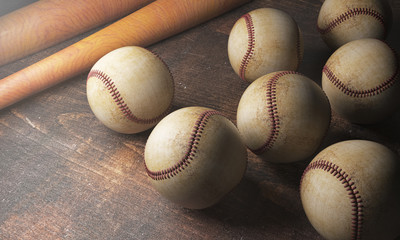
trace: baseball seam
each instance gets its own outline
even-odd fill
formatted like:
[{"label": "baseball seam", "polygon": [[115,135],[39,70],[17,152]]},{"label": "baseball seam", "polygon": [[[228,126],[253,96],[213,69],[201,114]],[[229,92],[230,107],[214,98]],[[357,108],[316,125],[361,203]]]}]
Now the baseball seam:
[{"label": "baseball seam", "polygon": [[110,76],[99,70],[91,70],[88,76],[88,79],[92,77],[94,77],[98,79],[103,83],[113,99],[122,113],[128,120],[141,124],[153,124],[157,122],[163,118],[170,110],[171,106],[168,107],[163,113],[156,117],[155,118],[147,119],[138,118],[138,117],[134,115],[128,106],[125,102],[114,82]]},{"label": "baseball seam", "polygon": [[255,45],[255,31],[252,18],[250,14],[246,14],[241,17],[245,20],[248,34],[248,47],[246,52],[243,58],[242,59],[241,64],[239,68],[239,76],[240,76],[242,80],[246,80],[245,77],[245,73],[251,58],[254,53]]},{"label": "baseball seam", "polygon": [[171,178],[175,176],[180,172],[186,168],[184,167],[188,167],[191,162],[194,158],[197,152],[200,141],[204,130],[211,116],[215,115],[219,115],[224,116],[220,112],[216,111],[209,110],[202,113],[198,118],[193,128],[191,136],[188,145],[186,153],[180,161],[171,167],[169,168],[157,171],[152,171],[148,168],[146,164],[145,165],[146,171],[149,177],[155,180],[163,180]]},{"label": "baseball seam", "polygon": [[348,193],[350,200],[352,208],[352,239],[361,239],[361,235],[364,215],[363,212],[363,208],[364,208],[361,196],[359,192],[356,188],[355,183],[351,178],[345,171],[335,164],[331,162],[321,159],[317,160],[317,161],[310,163],[304,171],[300,181],[300,190],[305,176],[310,170],[319,169],[329,173],[335,177],[343,184],[345,189]]},{"label": "baseball seam", "polygon": [[353,8],[340,15],[328,24],[326,28],[320,28],[317,24],[317,27],[318,31],[322,34],[326,34],[330,32],[336,27],[343,22],[348,20],[352,17],[359,15],[365,15],[370,16],[374,18],[380,22],[384,27],[385,32],[386,32],[385,23],[383,15],[375,10],[367,8]]},{"label": "baseball seam", "polygon": [[276,85],[278,80],[282,77],[289,74],[298,74],[293,71],[283,71],[276,74],[268,80],[266,88],[267,88],[266,93],[267,106],[269,117],[271,121],[271,133],[264,144],[264,145],[257,149],[251,149],[255,154],[259,155],[272,148],[279,134],[280,127],[280,123],[277,104],[276,91]]},{"label": "baseball seam", "polygon": [[339,79],[327,65],[326,64],[323,68],[323,72],[332,84],[345,94],[352,97],[360,98],[369,97],[377,95],[390,88],[396,83],[396,79],[399,71],[399,67],[398,66],[394,74],[388,79],[379,85],[373,88],[364,90],[357,90],[349,88],[349,87]]}]

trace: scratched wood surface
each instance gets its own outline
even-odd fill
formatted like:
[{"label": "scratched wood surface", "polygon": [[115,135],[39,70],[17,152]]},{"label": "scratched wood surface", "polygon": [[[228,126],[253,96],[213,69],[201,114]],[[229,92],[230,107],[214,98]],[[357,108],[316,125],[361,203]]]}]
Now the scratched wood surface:
[{"label": "scratched wood surface", "polygon": [[[243,181],[218,204],[205,210],[188,210],[175,205],[162,198],[150,185],[145,172],[143,154],[149,131],[134,135],[126,135],[113,132],[101,124],[91,112],[86,97],[86,73],[1,111],[0,112],[0,239],[322,239],[307,220],[301,205],[298,188],[301,175],[311,158],[301,162],[286,164],[275,164],[264,162],[249,151],[248,167]],[[189,106],[201,106],[210,107],[225,113],[234,123],[238,101],[248,85],[236,76],[229,63],[226,49],[229,32],[235,21],[246,12],[261,7],[271,7],[285,10],[297,21],[303,33],[305,44],[305,57],[298,71],[320,83],[321,69],[331,52],[320,39],[315,26],[319,8],[323,0],[285,0],[279,1],[263,0],[254,1],[204,24],[149,47],[160,55],[168,65],[175,79],[176,94],[173,104],[173,110]],[[334,114],[331,127],[320,149],[338,141],[361,138],[381,142],[400,155],[400,112],[384,122],[376,125],[364,126],[349,123]],[[90,32],[38,53],[0,68],[0,79],[17,71],[87,36]],[[387,43],[400,52],[400,0],[392,0],[394,23]],[[24,1],[20,0],[21,7]]]}]

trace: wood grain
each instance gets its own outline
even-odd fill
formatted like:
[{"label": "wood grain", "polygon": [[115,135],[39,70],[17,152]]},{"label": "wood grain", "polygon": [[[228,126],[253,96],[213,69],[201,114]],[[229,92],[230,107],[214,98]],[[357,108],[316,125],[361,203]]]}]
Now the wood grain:
[{"label": "wood grain", "polygon": [[72,0],[42,0],[12,12],[0,18],[0,66],[53,45],[84,32],[127,15],[151,2],[153,0],[119,0],[115,1],[103,0],[92,0],[88,1]]},{"label": "wood grain", "polygon": [[8,106],[38,92],[48,88],[79,74],[88,69],[99,59],[107,53],[115,49],[125,46],[133,45],[138,46],[146,46],[178,33],[221,14],[248,1],[249,0],[220,0],[216,1],[212,0],[203,1],[189,0],[180,1],[176,0],[159,0],[131,14],[96,33],[50,56],[18,72],[0,80],[0,109]]},{"label": "wood grain", "polygon": [[[91,111],[86,98],[86,79],[88,70],[65,82],[0,111],[0,239],[205,239],[276,239],[283,240],[322,239],[308,221],[302,208],[298,190],[301,174],[311,159],[291,164],[274,164],[265,162],[250,152],[246,174],[239,186],[215,206],[201,211],[186,210],[163,199],[152,187],[145,172],[143,154],[149,131],[133,135],[118,134],[109,130],[98,121]],[[298,23],[304,36],[305,52],[299,71],[320,84],[322,73],[322,67],[331,53],[320,37],[316,29],[316,20],[322,0],[290,1],[255,0],[250,3],[205,23],[150,46],[168,65],[175,80],[175,98],[173,104],[173,110],[189,106],[210,107],[222,112],[235,122],[237,105],[242,94],[248,85],[237,76],[231,68],[227,54],[228,35],[235,21],[249,11],[262,7],[274,7],[288,12]],[[350,139],[368,139],[383,143],[400,155],[400,112],[385,122],[371,126],[351,124],[335,114],[325,141],[321,145],[321,149],[335,142]],[[67,41],[26,58],[0,68],[0,78],[40,60],[70,45],[71,41]],[[400,6],[393,9],[394,17],[393,28],[387,41],[395,50],[400,51],[400,33],[394,30],[400,26]],[[82,34],[72,40],[77,42],[89,35]]]}]

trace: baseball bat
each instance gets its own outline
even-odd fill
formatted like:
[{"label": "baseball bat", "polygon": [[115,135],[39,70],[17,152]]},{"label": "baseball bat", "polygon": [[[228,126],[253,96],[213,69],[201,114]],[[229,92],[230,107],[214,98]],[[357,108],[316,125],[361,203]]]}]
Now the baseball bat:
[{"label": "baseball bat", "polygon": [[8,63],[53,45],[84,32],[127,15],[155,0],[116,0],[112,1],[108,0],[41,0],[0,17],[0,66]]},{"label": "baseball bat", "polygon": [[133,45],[145,47],[159,41],[176,34],[196,25],[219,15],[250,0],[157,0],[101,30],[66,48],[7,77],[0,80],[0,110],[25,98],[57,84],[90,69],[96,61],[109,52],[120,47]]}]

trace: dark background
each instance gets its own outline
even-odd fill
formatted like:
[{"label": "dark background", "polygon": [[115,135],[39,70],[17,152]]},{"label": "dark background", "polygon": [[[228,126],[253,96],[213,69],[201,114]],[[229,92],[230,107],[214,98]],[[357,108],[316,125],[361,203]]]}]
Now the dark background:
[{"label": "dark background", "polygon": [[[151,130],[135,135],[127,135],[116,133],[108,129],[97,120],[91,111],[86,98],[86,72],[68,81],[0,111],[0,239],[322,239],[308,221],[303,211],[299,195],[299,182],[303,171],[311,159],[291,164],[276,164],[265,162],[250,152],[247,171],[241,184],[216,205],[204,210],[188,210],[169,202],[161,197],[151,186],[145,173],[143,156],[146,140]],[[230,66],[227,54],[227,43],[230,30],[237,19],[247,12],[262,7],[272,7],[286,11],[297,21],[303,33],[305,49],[304,59],[298,71],[320,84],[322,68],[331,52],[321,39],[316,29],[316,21],[322,0],[283,0],[279,1],[255,0],[250,3],[180,34],[148,47],[165,61],[174,76],[176,93],[173,105],[173,110],[189,106],[200,106],[211,107],[224,113],[235,123],[237,104],[248,84],[239,79]],[[351,124],[333,113],[331,127],[319,150],[341,140],[354,139],[366,139],[376,141],[385,145],[400,155],[400,112],[380,124],[366,126]],[[96,29],[0,68],[1,79],[50,55],[100,29]],[[400,52],[400,0],[392,0],[393,25],[387,41],[396,51]],[[23,0],[12,1],[0,0],[0,15],[34,1]]]}]

